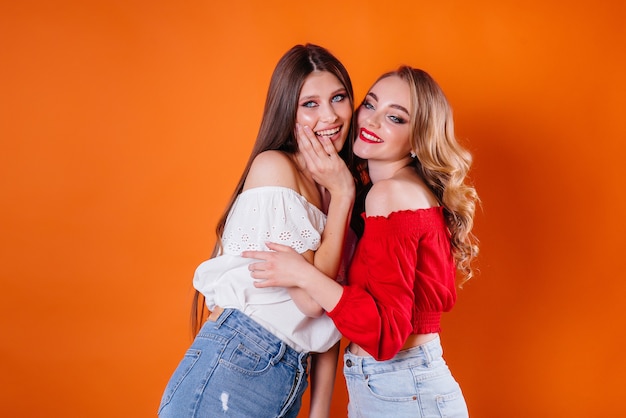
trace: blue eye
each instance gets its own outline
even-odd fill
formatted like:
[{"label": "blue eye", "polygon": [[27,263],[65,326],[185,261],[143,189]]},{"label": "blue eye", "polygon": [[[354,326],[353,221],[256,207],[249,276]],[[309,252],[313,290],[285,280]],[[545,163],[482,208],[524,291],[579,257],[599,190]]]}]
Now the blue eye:
[{"label": "blue eye", "polygon": [[332,98],[332,102],[339,102],[343,101],[346,97],[346,95],[344,94],[338,94]]},{"label": "blue eye", "polygon": [[389,118],[392,122],[399,124],[401,124],[405,123],[405,120],[402,118],[392,115],[390,115]]},{"label": "blue eye", "polygon": [[309,101],[302,103],[301,106],[309,108],[316,107],[317,105],[317,103],[313,101]]},{"label": "blue eye", "polygon": [[374,110],[374,106],[369,102],[367,101],[363,101],[362,106],[367,109],[372,110]]}]

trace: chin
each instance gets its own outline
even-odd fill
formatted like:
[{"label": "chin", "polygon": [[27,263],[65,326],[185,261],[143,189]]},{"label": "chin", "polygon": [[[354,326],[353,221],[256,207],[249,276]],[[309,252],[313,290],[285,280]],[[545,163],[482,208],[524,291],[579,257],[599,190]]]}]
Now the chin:
[{"label": "chin", "polygon": [[358,146],[356,142],[354,145],[353,143],[353,154],[358,157],[362,159],[367,159],[367,155],[364,154],[367,154],[360,151]]}]

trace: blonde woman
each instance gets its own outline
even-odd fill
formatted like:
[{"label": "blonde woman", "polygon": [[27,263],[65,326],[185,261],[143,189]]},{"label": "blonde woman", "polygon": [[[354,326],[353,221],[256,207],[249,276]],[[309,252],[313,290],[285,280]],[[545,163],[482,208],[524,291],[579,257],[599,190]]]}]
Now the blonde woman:
[{"label": "blonde woman", "polygon": [[244,252],[243,256],[262,260],[248,265],[258,288],[278,286],[303,289],[325,309],[343,335],[351,341],[344,355],[344,373],[349,394],[348,417],[379,417],[391,414],[395,417],[467,417],[468,413],[462,392],[445,362],[439,337],[441,314],[452,309],[456,300],[457,272],[462,281],[472,277],[471,261],[479,250],[471,233],[477,196],[475,189],[465,182],[472,156],[455,140],[452,112],[443,92],[436,82],[424,71],[404,66],[383,75],[374,83],[357,111],[357,135],[352,149],[355,155],[366,161],[371,188],[365,197],[364,228],[348,273],[348,284],[342,286],[302,260],[300,256],[283,245],[269,244],[270,252]]}]

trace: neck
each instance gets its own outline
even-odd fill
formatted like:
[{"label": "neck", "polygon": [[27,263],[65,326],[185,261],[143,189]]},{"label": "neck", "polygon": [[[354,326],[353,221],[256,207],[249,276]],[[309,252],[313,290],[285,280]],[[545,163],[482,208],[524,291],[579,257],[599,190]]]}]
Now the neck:
[{"label": "neck", "polygon": [[401,170],[409,165],[410,165],[412,159],[409,157],[400,160],[394,161],[376,161],[368,160],[368,172],[372,183],[376,183],[377,181],[384,180],[392,178]]},{"label": "neck", "polygon": [[[325,188],[314,180],[312,174],[308,168],[305,160],[303,156],[300,152],[298,152],[292,155],[292,159],[298,171],[300,178],[299,187],[301,187],[300,194],[304,195],[312,203],[316,205],[325,213],[327,213],[328,207],[330,200],[330,195]],[[314,191],[318,191],[316,195]]]},{"label": "neck", "polygon": [[292,154],[292,159],[296,165],[297,169],[304,178],[313,180],[312,179],[312,175],[308,168],[306,164],[306,162],[303,156],[300,152],[295,152],[297,153]]}]

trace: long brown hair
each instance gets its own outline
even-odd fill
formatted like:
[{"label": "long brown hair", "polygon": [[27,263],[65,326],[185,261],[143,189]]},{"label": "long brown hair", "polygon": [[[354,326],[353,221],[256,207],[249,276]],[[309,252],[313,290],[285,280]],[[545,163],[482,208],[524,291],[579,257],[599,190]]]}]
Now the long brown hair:
[{"label": "long brown hair", "polygon": [[459,144],[455,136],[452,109],[442,89],[430,75],[422,70],[402,65],[396,70],[382,75],[377,81],[390,76],[398,76],[410,85],[412,114],[411,119],[411,133],[410,140],[412,149],[416,156],[414,162],[416,169],[444,208],[448,228],[451,234],[451,243],[456,265],[461,277],[461,284],[473,276],[472,262],[478,253],[478,241],[472,232],[476,204],[480,202],[475,188],[467,183],[467,175],[472,162],[472,154]]},{"label": "long brown hair", "polygon": [[[297,149],[297,142],[294,134],[299,95],[306,78],[314,71],[326,71],[336,76],[346,89],[350,105],[354,109],[354,95],[351,80],[347,71],[341,62],[325,48],[311,44],[296,45],[284,54],[278,62],[273,72],[266,98],[264,110],[259,130],[249,158],[238,183],[216,227],[217,240],[210,258],[220,255],[222,250],[221,239],[227,217],[237,197],[241,192],[253,160],[261,153],[268,150],[279,150],[289,153],[295,153]],[[191,321],[193,336],[197,334],[206,314],[206,309],[203,296],[196,290],[193,301]],[[339,154],[354,174],[356,170],[352,161],[352,145],[354,133],[354,119],[353,117],[345,143]]]}]

